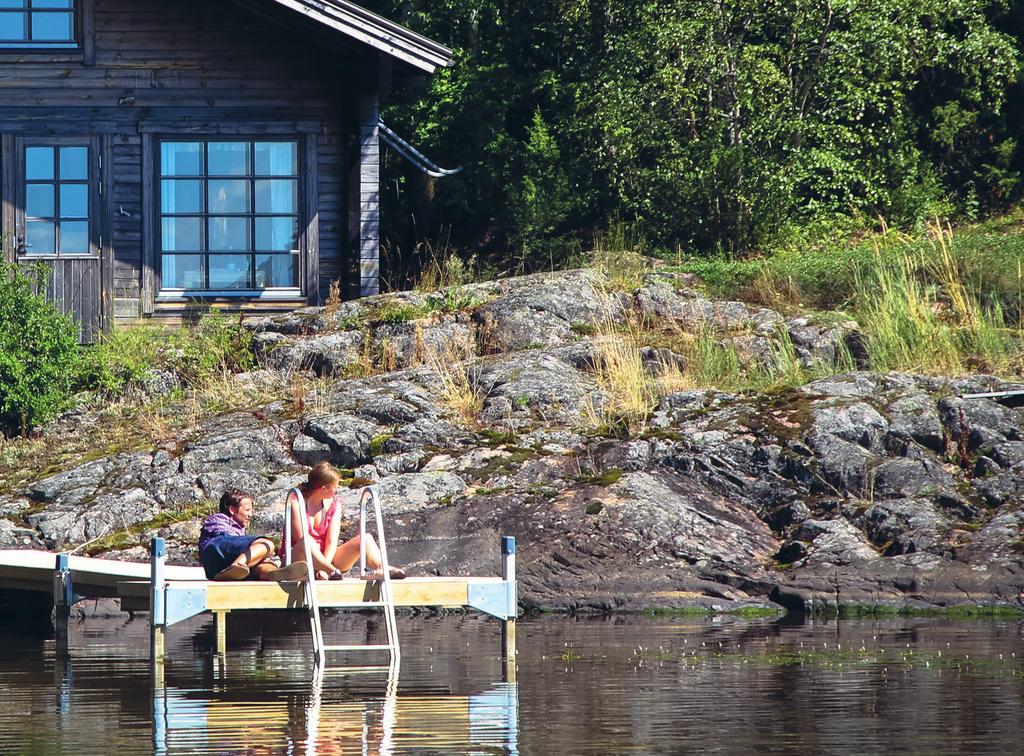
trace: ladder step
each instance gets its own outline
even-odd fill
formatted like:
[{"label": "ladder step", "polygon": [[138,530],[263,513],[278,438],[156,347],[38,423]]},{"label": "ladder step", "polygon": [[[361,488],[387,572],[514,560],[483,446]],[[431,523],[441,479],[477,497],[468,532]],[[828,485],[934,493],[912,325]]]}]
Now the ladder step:
[{"label": "ladder step", "polygon": [[326,651],[350,651],[373,650],[391,650],[392,646],[388,644],[384,644],[382,645],[326,645],[322,647]]}]

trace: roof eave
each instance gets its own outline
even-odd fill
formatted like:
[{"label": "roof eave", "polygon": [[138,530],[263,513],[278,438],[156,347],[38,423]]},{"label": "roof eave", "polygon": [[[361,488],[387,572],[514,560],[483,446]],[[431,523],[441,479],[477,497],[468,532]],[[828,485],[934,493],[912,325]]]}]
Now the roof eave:
[{"label": "roof eave", "polygon": [[428,38],[346,0],[273,0],[278,4],[305,15],[318,23],[342,33],[394,58],[429,74],[439,68],[453,66],[453,55],[452,50]]}]

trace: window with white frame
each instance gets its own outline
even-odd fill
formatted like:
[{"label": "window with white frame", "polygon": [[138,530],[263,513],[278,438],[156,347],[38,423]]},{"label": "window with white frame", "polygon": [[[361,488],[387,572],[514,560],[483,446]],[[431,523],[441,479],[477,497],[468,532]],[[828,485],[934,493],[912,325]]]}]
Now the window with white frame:
[{"label": "window with white frame", "polygon": [[165,139],[160,141],[158,178],[159,238],[162,290],[242,292],[298,288],[299,185],[298,144],[295,140],[238,139],[208,140]]},{"label": "window with white frame", "polygon": [[40,47],[73,48],[78,46],[76,30],[75,0],[0,0],[0,47]]}]

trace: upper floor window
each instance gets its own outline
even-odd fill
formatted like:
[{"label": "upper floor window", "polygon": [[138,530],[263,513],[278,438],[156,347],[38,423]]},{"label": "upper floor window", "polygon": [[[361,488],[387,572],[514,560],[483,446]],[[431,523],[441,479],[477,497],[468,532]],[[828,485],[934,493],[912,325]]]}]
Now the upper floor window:
[{"label": "upper floor window", "polygon": [[74,0],[0,0],[0,47],[43,47],[72,48],[77,47]]}]

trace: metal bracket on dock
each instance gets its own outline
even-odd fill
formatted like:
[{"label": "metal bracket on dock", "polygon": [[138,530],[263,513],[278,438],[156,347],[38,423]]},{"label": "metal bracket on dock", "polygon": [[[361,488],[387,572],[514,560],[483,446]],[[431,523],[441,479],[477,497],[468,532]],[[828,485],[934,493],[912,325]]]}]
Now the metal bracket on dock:
[{"label": "metal bracket on dock", "polygon": [[513,619],[516,615],[515,610],[509,611],[508,600],[509,592],[508,585],[505,581],[474,584],[468,585],[468,606],[502,620]]},{"label": "metal bracket on dock", "polygon": [[202,588],[184,588],[176,587],[172,584],[165,584],[164,623],[169,626],[206,611],[206,591]]}]

